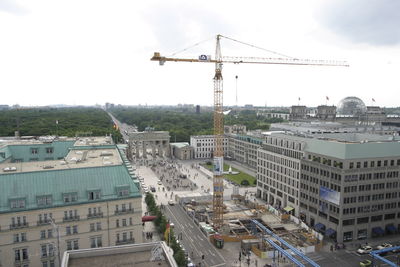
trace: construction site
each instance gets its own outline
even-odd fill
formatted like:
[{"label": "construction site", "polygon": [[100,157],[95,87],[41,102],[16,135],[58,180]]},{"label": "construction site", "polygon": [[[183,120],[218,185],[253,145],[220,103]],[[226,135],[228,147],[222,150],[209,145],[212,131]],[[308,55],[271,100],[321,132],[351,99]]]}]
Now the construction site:
[{"label": "construction site", "polygon": [[224,149],[223,145],[224,133],[223,86],[223,78],[222,74],[223,64],[265,64],[328,66],[348,66],[346,62],[302,59],[290,57],[274,52],[280,58],[250,57],[223,57],[221,51],[221,39],[232,41],[239,44],[271,52],[262,48],[218,34],[216,38],[214,58],[207,55],[201,55],[197,58],[169,57],[162,56],[159,52],[155,52],[151,60],[163,65],[167,62],[185,62],[208,63],[214,64],[215,72],[213,79],[214,117],[213,121],[214,127],[213,141],[214,145],[213,156],[212,195],[209,200],[196,200],[196,197],[185,197],[181,199],[176,195],[176,201],[180,203],[189,214],[201,227],[203,233],[208,236],[217,248],[222,248],[225,242],[241,242],[241,248],[243,252],[250,251],[262,258],[271,257],[275,260],[276,251],[282,256],[298,266],[305,266],[301,261],[305,261],[314,266],[319,266],[303,254],[314,251],[322,237],[297,219],[291,217],[290,213],[282,214],[268,205],[258,205],[253,197],[254,203],[246,196],[241,196],[237,193],[233,192],[229,201],[224,194]]},{"label": "construction site", "polygon": [[[175,199],[200,228],[204,235],[206,235],[212,243],[218,247],[215,239],[222,239],[223,243],[236,242],[242,252],[246,254],[250,251],[262,259],[278,257],[277,249],[263,239],[265,233],[253,222],[256,221],[283,240],[297,248],[303,253],[315,252],[322,244],[323,236],[306,225],[293,216],[286,212],[282,213],[265,203],[259,203],[250,196],[246,195],[232,195],[230,200],[224,200],[224,223],[217,233],[210,223],[213,215],[212,206],[212,195],[208,193],[193,193],[185,195],[177,195]],[[282,243],[272,236],[271,240],[277,243]]]}]

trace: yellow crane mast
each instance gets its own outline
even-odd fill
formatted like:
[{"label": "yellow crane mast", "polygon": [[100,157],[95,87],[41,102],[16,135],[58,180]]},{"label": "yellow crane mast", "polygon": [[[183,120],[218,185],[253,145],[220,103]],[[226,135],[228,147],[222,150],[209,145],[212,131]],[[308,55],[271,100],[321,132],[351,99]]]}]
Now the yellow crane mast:
[{"label": "yellow crane mast", "polygon": [[[223,159],[224,155],[223,146],[223,130],[224,126],[223,121],[223,86],[222,67],[223,63],[230,63],[239,64],[243,63],[258,64],[273,64],[296,65],[330,66],[348,66],[347,62],[341,61],[315,60],[291,58],[286,56],[277,58],[251,57],[241,57],[221,56],[220,38],[224,38],[259,49],[266,50],[261,48],[241,42],[231,38],[220,35],[216,35],[216,44],[215,57],[213,60],[210,56],[200,55],[198,59],[194,58],[178,58],[161,56],[159,52],[155,52],[151,60],[156,61],[161,65],[168,61],[173,62],[187,62],[210,63],[215,63],[215,74],[213,79],[214,85],[214,135],[215,149],[213,155],[214,166],[213,175],[213,220],[212,220],[214,229],[219,229],[223,224],[223,213],[224,215],[223,198],[224,189],[223,182]],[[284,55],[273,52],[274,53],[282,56]]]}]

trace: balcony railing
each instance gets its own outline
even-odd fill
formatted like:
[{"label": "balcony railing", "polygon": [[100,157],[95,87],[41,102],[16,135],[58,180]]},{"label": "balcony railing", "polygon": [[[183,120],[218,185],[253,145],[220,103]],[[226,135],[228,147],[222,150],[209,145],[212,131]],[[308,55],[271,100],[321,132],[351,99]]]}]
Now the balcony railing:
[{"label": "balcony railing", "polygon": [[134,238],[128,238],[130,239],[116,241],[116,245],[132,244],[136,242],[135,241]]},{"label": "balcony railing", "polygon": [[24,223],[10,224],[10,230],[17,229],[19,229],[29,227],[29,223],[25,222]]},{"label": "balcony railing", "polygon": [[126,214],[134,213],[134,209],[126,209],[124,210],[115,210],[115,215],[119,215]]},{"label": "balcony railing", "polygon": [[63,218],[63,222],[78,221],[80,220],[80,216],[78,215],[79,216],[65,217]]},{"label": "balcony railing", "polygon": [[103,212],[98,212],[100,213],[92,213],[87,215],[88,220],[89,219],[96,218],[102,218],[103,216]]},{"label": "balcony railing", "polygon": [[46,219],[48,220],[41,220],[37,221],[37,226],[47,225],[51,224],[51,219]]}]

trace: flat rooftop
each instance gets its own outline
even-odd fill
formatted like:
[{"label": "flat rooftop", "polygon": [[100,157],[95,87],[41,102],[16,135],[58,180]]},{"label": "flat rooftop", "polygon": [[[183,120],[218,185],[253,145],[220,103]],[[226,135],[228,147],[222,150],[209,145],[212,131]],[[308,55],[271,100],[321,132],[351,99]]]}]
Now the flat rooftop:
[{"label": "flat rooftop", "polygon": [[279,132],[271,135],[280,138],[294,140],[302,142],[305,144],[304,151],[317,154],[324,155],[340,159],[360,159],[375,158],[396,157],[400,157],[400,138],[399,136],[372,134],[350,133],[318,134],[306,134],[289,132],[283,133]]},{"label": "flat rooftop", "polygon": [[116,148],[112,149],[90,149],[85,148],[76,150],[74,149],[70,150],[66,157],[62,160],[35,161],[25,162],[6,162],[0,163],[0,174],[5,173],[14,173],[57,170],[80,168],[84,168],[106,166],[113,166],[122,164],[122,160]]},{"label": "flat rooftop", "polygon": [[[173,257],[172,252],[163,241],[159,242],[156,242],[119,246],[80,250],[66,251],[64,254],[61,266],[64,267],[90,267],[94,266],[98,267],[121,266],[150,267],[156,266],[167,267],[178,267]],[[162,257],[155,261],[153,252],[156,247],[159,249],[159,253]]]}]

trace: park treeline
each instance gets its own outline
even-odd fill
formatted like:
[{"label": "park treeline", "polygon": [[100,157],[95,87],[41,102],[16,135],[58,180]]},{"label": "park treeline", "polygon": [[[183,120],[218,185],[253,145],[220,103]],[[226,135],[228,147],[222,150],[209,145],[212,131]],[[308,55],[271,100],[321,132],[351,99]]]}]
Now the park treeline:
[{"label": "park treeline", "polygon": [[18,109],[6,110],[0,111],[0,136],[13,136],[18,129],[21,136],[39,136],[52,135],[67,136],[71,137],[76,136],[104,136],[107,134],[112,134],[115,141],[121,141],[121,135],[118,131],[114,129],[112,120],[106,112],[100,108],[82,107],[75,107],[71,108],[40,108]]},{"label": "park treeline", "polygon": [[[183,111],[179,109],[153,108],[125,107],[118,107],[110,110],[113,115],[119,120],[130,125],[135,125],[138,127],[138,131],[143,131],[148,127],[150,127],[157,131],[169,131],[171,138],[171,142],[189,142],[191,135],[204,135],[213,133],[213,112],[205,112],[197,113],[193,111]],[[247,129],[250,130],[259,129],[268,130],[271,122],[281,122],[283,119],[268,119],[261,116],[257,116],[256,112],[251,110],[244,110],[242,111],[233,111],[224,116],[224,124],[226,125],[241,124],[246,125]]]}]

